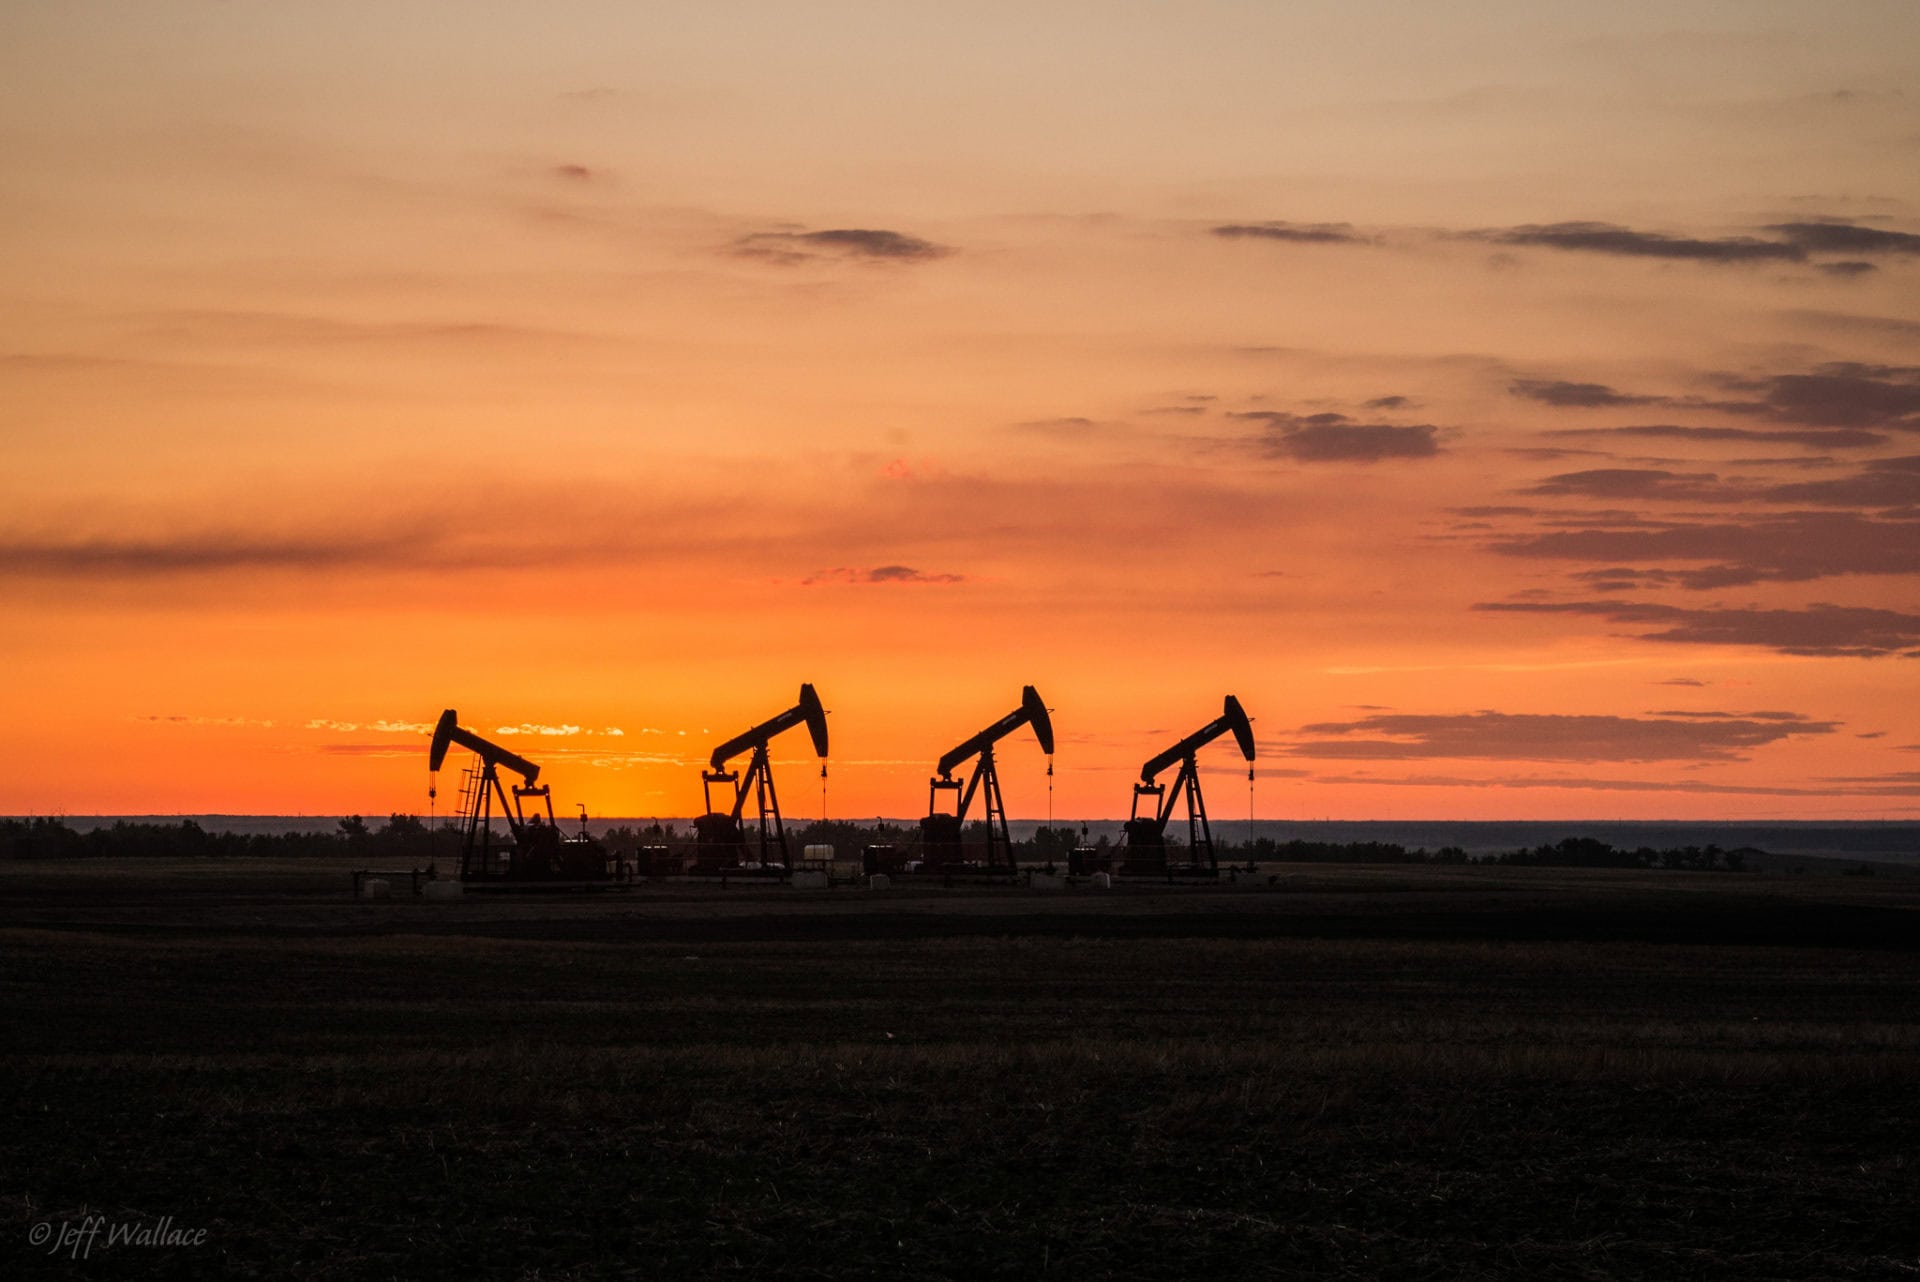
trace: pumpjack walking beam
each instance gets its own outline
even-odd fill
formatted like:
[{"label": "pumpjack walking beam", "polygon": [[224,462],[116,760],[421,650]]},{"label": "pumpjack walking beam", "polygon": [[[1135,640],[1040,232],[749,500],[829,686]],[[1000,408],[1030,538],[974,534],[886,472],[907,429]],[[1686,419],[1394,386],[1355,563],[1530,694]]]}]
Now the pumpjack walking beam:
[{"label": "pumpjack walking beam", "polygon": [[[802,684],[796,705],[714,748],[702,777],[707,813],[695,826],[702,844],[744,850],[745,839],[740,822],[749,797],[755,799],[761,864],[777,862],[784,869],[792,866],[772,775],[768,745],[773,738],[797,725],[806,725],[816,754],[823,759],[828,755],[827,714],[812,684]],[[715,783],[733,786],[730,809],[723,813],[714,807],[712,790]],[[728,761],[747,749],[752,751],[745,773],[726,769]]]},{"label": "pumpjack walking beam", "polygon": [[[1126,826],[1127,843],[1137,862],[1156,859],[1165,866],[1165,829],[1182,795],[1186,797],[1192,861],[1218,869],[1200,784],[1196,755],[1200,748],[1230,731],[1249,766],[1249,780],[1256,751],[1249,718],[1235,696],[1227,695],[1222,715],[1146,762],[1142,768],[1140,781],[1133,786],[1132,816]],[[1156,782],[1156,775],[1178,761],[1181,768],[1171,787]],[[1152,814],[1143,818],[1139,812],[1141,797],[1155,797]]]},{"label": "pumpjack walking beam", "polygon": [[[986,869],[1012,871],[1012,845],[1007,828],[1004,801],[995,766],[994,744],[1022,726],[1031,724],[1041,748],[1050,758],[1054,751],[1054,738],[1049,711],[1033,686],[1024,686],[1020,707],[944,754],[937,763],[938,775],[930,778],[929,816],[921,822],[926,861],[934,870],[962,862],[960,847],[965,818],[977,793],[983,798],[987,831]],[[958,793],[955,812],[949,815],[938,810],[941,792]],[[977,757],[977,762],[966,783],[952,777],[954,769]]]}]

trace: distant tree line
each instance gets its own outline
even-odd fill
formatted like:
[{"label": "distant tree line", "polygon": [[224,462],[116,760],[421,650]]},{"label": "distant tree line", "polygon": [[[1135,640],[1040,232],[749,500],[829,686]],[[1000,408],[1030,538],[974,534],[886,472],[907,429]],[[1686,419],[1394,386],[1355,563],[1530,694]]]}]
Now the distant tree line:
[{"label": "distant tree line", "polygon": [[[212,833],[190,819],[171,824],[122,821],[81,833],[55,818],[0,819],[0,859],[49,859],[101,857],[257,858],[353,855],[415,863],[456,855],[458,838],[450,824],[435,832],[415,816],[395,813],[376,829],[358,815],[340,820],[333,830],[276,834]],[[1657,850],[1647,847],[1627,851],[1592,838],[1568,838],[1554,844],[1475,857],[1456,845],[1433,851],[1380,842],[1335,843],[1262,837],[1240,842],[1215,838],[1216,857],[1224,864],[1283,862],[1455,865],[1474,863],[1522,866],[1719,871],[1744,871],[1745,853],[1712,845]],[[842,858],[854,858],[868,845],[890,845],[909,853],[919,840],[919,826],[830,820],[809,822],[788,831],[795,858],[809,845],[832,845]],[[1021,862],[1066,864],[1070,851],[1084,844],[1106,854],[1116,845],[1105,833],[1089,841],[1083,828],[1041,825],[1030,839],[1013,844]],[[648,846],[680,847],[692,842],[693,832],[657,822],[649,825],[613,827],[598,837],[609,853],[626,859]],[[987,825],[977,820],[968,825],[964,840],[984,845]],[[1177,834],[1169,832],[1169,847],[1184,845]]]},{"label": "distant tree line", "polygon": [[1740,850],[1724,850],[1716,845],[1696,846],[1658,850],[1644,846],[1629,852],[1591,838],[1568,838],[1554,845],[1545,845],[1501,854],[1487,861],[1505,865],[1565,867],[1600,867],[1708,871],[1744,871],[1746,854]]},{"label": "distant tree line", "polygon": [[340,821],[334,830],[272,834],[211,833],[191,819],[170,823],[120,821],[81,833],[55,818],[0,819],[0,859],[110,858],[257,858],[359,855],[424,863],[435,854],[452,855],[456,849],[444,833],[437,847],[427,826],[414,816],[394,814],[376,830],[357,815]]},{"label": "distant tree line", "polygon": [[[1740,871],[1745,867],[1743,852],[1716,846],[1625,850],[1591,838],[1569,838],[1553,845],[1475,856],[1457,845],[1431,850],[1381,842],[1328,842],[1262,837],[1243,842],[1216,837],[1213,844],[1220,863],[1276,862],[1465,865],[1469,863],[1530,866]],[[908,851],[920,841],[918,825],[816,820],[788,834],[796,858],[806,845],[831,844],[843,858],[854,856],[868,845],[891,845]],[[1085,829],[1065,825],[1039,826],[1028,840],[1013,843],[1020,862],[1065,864],[1071,850],[1085,845],[1106,854],[1117,845],[1107,833],[1089,838]],[[614,828],[601,837],[611,852],[625,856],[646,845],[676,845],[692,837],[657,823],[643,828]],[[973,845],[986,842],[985,822],[969,822],[964,839]],[[1169,848],[1183,847],[1182,835],[1168,831]]]}]

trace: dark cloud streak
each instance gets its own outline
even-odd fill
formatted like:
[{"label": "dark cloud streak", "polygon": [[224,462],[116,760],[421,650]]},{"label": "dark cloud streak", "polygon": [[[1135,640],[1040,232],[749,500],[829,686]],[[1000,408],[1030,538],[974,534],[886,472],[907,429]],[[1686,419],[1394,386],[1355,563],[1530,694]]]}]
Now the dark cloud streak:
[{"label": "dark cloud streak", "polygon": [[1508,387],[1513,395],[1559,407],[1596,408],[1659,403],[1662,397],[1623,394],[1604,384],[1542,379],[1515,379]]},{"label": "dark cloud streak", "polygon": [[1691,501],[1730,501],[1751,493],[1722,483],[1715,473],[1680,473],[1658,469],[1604,468],[1557,474],[1519,492],[1528,494],[1583,497],[1607,499],[1667,499]]},{"label": "dark cloud streak", "polygon": [[1693,609],[1647,603],[1596,601],[1479,603],[1471,608],[1479,612],[1589,615],[1622,625],[1657,628],[1636,634],[1641,640],[1679,644],[1754,646],[1799,656],[1872,658],[1920,654],[1920,615],[1870,608],[1817,604],[1804,609],[1715,608]]},{"label": "dark cloud streak", "polygon": [[1326,722],[1302,726],[1300,733],[1313,738],[1282,747],[1284,756],[1354,760],[1474,759],[1599,762],[1738,761],[1753,749],[1795,736],[1833,734],[1837,723],[1811,721],[1793,714],[1664,714],[1638,718],[1603,715],[1523,714],[1482,711],[1453,715],[1382,714],[1345,722]]},{"label": "dark cloud streak", "polygon": [[1785,502],[1807,502],[1830,506],[1854,508],[1896,508],[1920,504],[1920,455],[1873,460],[1862,471],[1851,476],[1778,486],[1766,492],[1769,500]]},{"label": "dark cloud streak", "polygon": [[1356,423],[1343,414],[1327,413],[1304,416],[1274,411],[1248,411],[1231,414],[1234,418],[1257,421],[1266,429],[1258,444],[1270,456],[1305,463],[1340,462],[1372,463],[1386,460],[1429,458],[1441,453],[1435,425],[1406,426]]},{"label": "dark cloud streak", "polygon": [[1371,244],[1370,239],[1355,234],[1348,223],[1298,224],[1280,221],[1269,221],[1255,224],[1228,224],[1215,226],[1210,230],[1213,236],[1230,239],[1258,239],[1307,244]]},{"label": "dark cloud streak", "polygon": [[1808,788],[1788,786],[1747,785],[1693,780],[1632,780],[1586,777],[1522,776],[1503,775],[1492,778],[1428,775],[1380,776],[1355,775],[1314,775],[1313,782],[1323,784],[1376,785],[1454,788],[1548,789],[1713,795],[1806,797],[1857,796],[1920,796],[1920,787],[1895,782],[1878,784],[1849,784],[1835,788]]},{"label": "dark cloud streak", "polygon": [[1794,512],[1742,522],[1650,522],[1637,527],[1597,528],[1589,521],[1577,528],[1518,535],[1494,540],[1488,548],[1502,555],[1536,559],[1585,561],[1613,567],[1637,563],[1707,562],[1703,567],[1662,571],[1681,587],[1701,590],[1768,582],[1803,582],[1840,574],[1920,574],[1920,520],[1872,518],[1845,512]]},{"label": "dark cloud streak", "polygon": [[264,538],[234,533],[207,533],[167,539],[8,540],[0,543],[0,566],[7,577],[95,579],[139,578],[257,570],[278,571],[319,571],[384,567],[419,552],[419,540],[414,534],[337,538]]},{"label": "dark cloud streak", "polygon": [[1765,229],[1781,236],[1790,243],[1810,252],[1857,254],[1920,254],[1920,235],[1864,227],[1842,222],[1815,221],[1772,224]]},{"label": "dark cloud streak", "polygon": [[801,232],[786,231],[757,233],[742,238],[734,244],[735,253],[765,259],[785,265],[794,265],[822,258],[840,258],[881,262],[923,262],[945,257],[953,252],[949,247],[891,230],[852,228]]},{"label": "dark cloud streak", "polygon": [[1556,429],[1544,433],[1551,438],[1603,438],[1614,436],[1635,438],[1795,445],[1822,450],[1872,447],[1885,444],[1890,438],[1881,433],[1857,428],[1829,428],[1775,429],[1695,426],[1669,424],[1644,424],[1610,427]]},{"label": "dark cloud streak", "polygon": [[1920,367],[1873,365],[1854,362],[1835,362],[1816,367],[1812,373],[1775,375],[1751,381],[1730,381],[1736,388],[1757,392],[1761,399],[1750,411],[1780,420],[1816,426],[1869,428],[1878,427],[1920,431]]},{"label": "dark cloud streak", "polygon": [[1539,225],[1531,225],[1471,234],[1477,238],[1504,245],[1545,247],[1566,251],[1592,252],[1620,256],[1719,263],[1797,262],[1805,259],[1807,251],[1799,245],[1750,237],[1738,237],[1709,240],[1646,232],[1601,222],[1578,221]]},{"label": "dark cloud streak", "polygon": [[968,581],[968,576],[955,573],[926,573],[911,567],[896,564],[864,569],[840,567],[818,572],[800,581],[804,587],[828,584],[872,585],[879,584],[956,584]]}]

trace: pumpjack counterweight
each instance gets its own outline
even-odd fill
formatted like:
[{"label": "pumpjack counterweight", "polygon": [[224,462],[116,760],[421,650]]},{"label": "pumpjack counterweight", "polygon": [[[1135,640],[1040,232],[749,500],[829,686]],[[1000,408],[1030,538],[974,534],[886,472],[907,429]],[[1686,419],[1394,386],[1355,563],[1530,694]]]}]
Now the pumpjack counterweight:
[{"label": "pumpjack counterweight", "polygon": [[[1216,876],[1218,865],[1201,789],[1197,761],[1197,750],[1230,731],[1249,766],[1249,780],[1256,751],[1249,718],[1235,696],[1227,695],[1222,715],[1143,764],[1140,781],[1134,784],[1131,816],[1125,827],[1126,854],[1122,868],[1126,873],[1157,875],[1170,873],[1165,832],[1175,809],[1184,795],[1187,805],[1190,856],[1187,871]],[[1155,778],[1177,761],[1181,767],[1170,789]],[[1143,797],[1155,798],[1148,814],[1140,814]]]},{"label": "pumpjack counterweight", "polygon": [[[1012,844],[1007,827],[1004,801],[995,763],[994,744],[1022,726],[1031,725],[1042,750],[1051,758],[1055,748],[1050,713],[1033,686],[1024,686],[1020,707],[947,752],[937,763],[938,774],[930,779],[929,815],[922,821],[922,867],[929,872],[975,870],[995,874],[1013,872]],[[985,860],[977,865],[965,857],[962,838],[966,816],[976,795],[982,797],[986,830]],[[953,777],[953,770],[976,758],[974,769],[964,782]],[[942,812],[939,801],[943,792],[956,795],[954,813]]]},{"label": "pumpjack counterweight", "polygon": [[[802,684],[796,705],[715,747],[702,774],[706,811],[695,823],[697,849],[696,871],[715,872],[748,867],[748,841],[742,818],[750,797],[755,803],[758,837],[758,867],[763,870],[790,871],[792,862],[771,769],[769,742],[783,732],[805,724],[817,755],[824,760],[828,754],[827,714],[812,684]],[[727,810],[715,806],[714,785],[727,785],[733,793]],[[728,770],[727,763],[744,751],[751,753],[746,771]]]}]

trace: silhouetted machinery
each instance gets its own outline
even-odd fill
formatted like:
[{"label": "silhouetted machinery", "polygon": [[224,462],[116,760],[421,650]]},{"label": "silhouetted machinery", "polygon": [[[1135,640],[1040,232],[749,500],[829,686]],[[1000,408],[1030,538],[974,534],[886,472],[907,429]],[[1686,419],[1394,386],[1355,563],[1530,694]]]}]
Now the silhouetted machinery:
[{"label": "silhouetted machinery", "polygon": [[[1010,874],[1013,870],[1012,845],[1007,829],[1004,802],[995,767],[994,744],[1021,726],[1031,724],[1040,746],[1050,759],[1055,749],[1049,712],[1032,685],[1024,686],[1020,707],[946,753],[937,763],[938,775],[930,779],[929,815],[922,821],[922,869],[927,872],[976,871]],[[968,861],[964,854],[962,840],[966,815],[977,792],[983,794],[987,852],[983,862]],[[952,777],[953,770],[976,756],[978,761],[965,784]],[[958,793],[955,813],[947,814],[939,809],[941,792]]]},{"label": "silhouetted machinery", "polygon": [[[697,855],[695,871],[711,872],[749,867],[742,816],[749,797],[755,798],[759,832],[758,863],[762,869],[789,870],[791,861],[772,776],[768,746],[773,737],[805,723],[817,755],[823,759],[828,755],[828,733],[825,710],[812,684],[801,685],[798,704],[718,746],[711,755],[708,769],[702,774],[707,813],[695,820]],[[733,792],[729,811],[714,808],[713,785],[731,784]],[[749,748],[752,756],[744,774],[726,769],[726,762]]]},{"label": "silhouetted machinery", "polygon": [[[586,836],[584,808],[580,837],[564,839],[554,817],[549,785],[537,784],[540,766],[459,726],[457,712],[450,708],[442,713],[431,740],[429,768],[437,775],[452,744],[467,748],[480,759],[479,769],[466,771],[461,796],[464,829],[461,862],[462,881],[596,881],[608,878],[606,851]],[[510,833],[510,841],[500,842],[493,828],[495,804]],[[499,776],[502,768],[521,778],[509,788]],[[544,820],[539,809],[528,815],[525,804],[529,799],[543,804]]]},{"label": "silhouetted machinery", "polygon": [[[1218,867],[1200,785],[1196,759],[1197,750],[1230,730],[1247,762],[1254,762],[1255,747],[1249,718],[1235,696],[1226,696],[1222,715],[1142,765],[1141,781],[1134,785],[1131,817],[1125,827],[1126,858],[1121,870],[1137,874],[1162,874],[1169,871],[1165,832],[1174,809],[1184,793],[1187,800],[1190,859],[1187,871],[1217,874]],[[1156,775],[1177,761],[1181,768],[1171,787],[1155,782]],[[1156,798],[1150,814],[1143,816],[1138,812],[1142,797]],[[1250,763],[1248,778],[1253,777]]]}]

